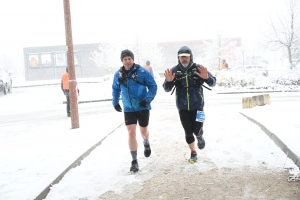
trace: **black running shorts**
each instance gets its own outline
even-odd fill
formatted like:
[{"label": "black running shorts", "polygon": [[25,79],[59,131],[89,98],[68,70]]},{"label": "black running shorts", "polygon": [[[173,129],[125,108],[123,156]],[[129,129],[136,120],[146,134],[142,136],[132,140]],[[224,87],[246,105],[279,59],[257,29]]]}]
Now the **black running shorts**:
[{"label": "black running shorts", "polygon": [[132,112],[124,112],[125,123],[126,125],[137,124],[138,121],[139,125],[139,126],[143,127],[147,127],[149,122],[150,112],[149,110],[140,110],[142,111]]}]

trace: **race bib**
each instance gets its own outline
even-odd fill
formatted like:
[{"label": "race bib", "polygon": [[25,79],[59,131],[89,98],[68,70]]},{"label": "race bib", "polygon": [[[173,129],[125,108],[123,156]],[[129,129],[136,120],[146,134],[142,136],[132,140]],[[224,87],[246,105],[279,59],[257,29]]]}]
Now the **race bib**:
[{"label": "race bib", "polygon": [[204,122],[205,120],[205,116],[204,111],[197,111],[196,117],[196,121],[199,122]]}]

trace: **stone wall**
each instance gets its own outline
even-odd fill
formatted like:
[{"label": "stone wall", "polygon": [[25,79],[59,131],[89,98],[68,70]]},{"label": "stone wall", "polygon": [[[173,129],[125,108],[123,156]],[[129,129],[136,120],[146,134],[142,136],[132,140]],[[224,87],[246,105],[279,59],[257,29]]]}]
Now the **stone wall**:
[{"label": "stone wall", "polygon": [[258,95],[250,97],[246,97],[242,99],[242,107],[243,109],[247,108],[251,108],[257,106],[262,106],[268,104],[270,105],[271,103],[270,95],[268,94],[264,94],[262,95]]}]

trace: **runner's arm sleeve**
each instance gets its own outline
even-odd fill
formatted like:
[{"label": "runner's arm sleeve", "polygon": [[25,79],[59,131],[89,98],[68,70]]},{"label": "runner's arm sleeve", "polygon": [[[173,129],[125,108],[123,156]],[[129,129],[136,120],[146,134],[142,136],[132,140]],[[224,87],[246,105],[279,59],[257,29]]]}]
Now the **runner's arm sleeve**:
[{"label": "runner's arm sleeve", "polygon": [[207,80],[203,80],[211,87],[212,87],[216,85],[216,78],[209,72],[208,73],[209,77]]},{"label": "runner's arm sleeve", "polygon": [[145,77],[145,82],[148,89],[148,91],[144,100],[145,100],[149,103],[153,100],[157,93],[157,85],[155,81],[153,76],[152,76],[150,72],[147,71],[144,75]]},{"label": "runner's arm sleeve", "polygon": [[114,78],[112,86],[112,102],[113,106],[115,106],[119,104],[119,100],[121,92],[120,83],[119,85],[118,76],[118,72],[116,72],[114,76]]}]

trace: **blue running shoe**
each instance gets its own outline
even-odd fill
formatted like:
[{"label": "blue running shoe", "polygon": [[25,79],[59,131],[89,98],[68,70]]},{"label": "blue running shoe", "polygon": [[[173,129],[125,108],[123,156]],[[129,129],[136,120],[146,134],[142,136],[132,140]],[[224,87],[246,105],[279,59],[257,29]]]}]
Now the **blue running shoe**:
[{"label": "blue running shoe", "polygon": [[203,137],[204,136],[199,136],[201,137],[197,137],[198,143],[199,144],[197,144],[199,149],[204,149],[205,145],[205,141]]}]

